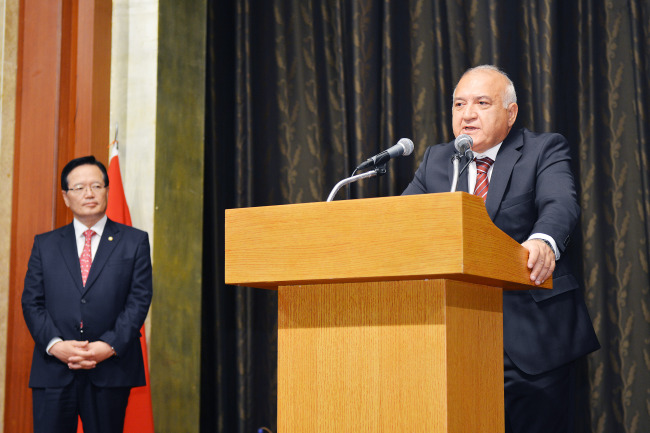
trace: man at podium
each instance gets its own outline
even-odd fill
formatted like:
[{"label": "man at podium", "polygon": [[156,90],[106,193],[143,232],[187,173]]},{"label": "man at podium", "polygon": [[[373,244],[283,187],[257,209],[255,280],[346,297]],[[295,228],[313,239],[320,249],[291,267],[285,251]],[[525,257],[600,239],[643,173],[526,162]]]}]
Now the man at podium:
[{"label": "man at podium", "polygon": [[[572,432],[574,423],[575,360],[600,348],[577,280],[572,274],[565,254],[570,236],[578,220],[580,210],[570,167],[570,155],[568,143],[562,135],[550,133],[534,133],[526,129],[511,130],[518,114],[514,85],[505,73],[490,64],[467,70],[458,83],[453,95],[452,122],[455,137],[465,134],[472,138],[474,158],[471,162],[463,155],[461,166],[469,163],[466,173],[458,179],[457,190],[473,193],[483,198],[489,215],[494,224],[529,250],[528,266],[531,281],[538,285],[553,277],[553,289],[503,292],[505,417],[506,432]],[[453,142],[428,147],[414,178],[402,194],[449,192],[453,179],[451,159],[456,151]]]}]

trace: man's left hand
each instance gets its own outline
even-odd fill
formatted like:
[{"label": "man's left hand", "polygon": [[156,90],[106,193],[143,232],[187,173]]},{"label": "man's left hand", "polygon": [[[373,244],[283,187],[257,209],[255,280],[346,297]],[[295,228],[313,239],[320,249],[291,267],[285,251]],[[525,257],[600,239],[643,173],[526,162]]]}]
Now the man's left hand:
[{"label": "man's left hand", "polygon": [[543,284],[552,274],[555,268],[555,254],[552,249],[543,241],[539,239],[529,239],[521,244],[529,251],[529,256],[527,266],[531,271],[529,279],[537,285]]},{"label": "man's left hand", "polygon": [[103,341],[95,341],[88,344],[86,356],[71,358],[68,364],[69,368],[74,369],[92,369],[98,364],[114,355],[115,353],[112,347]]}]

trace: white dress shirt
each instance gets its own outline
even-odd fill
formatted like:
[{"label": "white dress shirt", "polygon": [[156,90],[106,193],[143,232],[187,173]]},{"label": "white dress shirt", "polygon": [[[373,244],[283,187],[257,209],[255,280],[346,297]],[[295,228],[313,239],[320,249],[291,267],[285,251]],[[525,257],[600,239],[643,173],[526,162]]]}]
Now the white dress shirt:
[{"label": "white dress shirt", "polygon": [[[94,259],[97,249],[107,221],[107,216],[105,215],[93,226],[89,228],[95,232],[95,233],[91,239],[91,257]],[[75,232],[75,237],[77,244],[78,256],[81,257],[85,243],[85,237],[84,233],[88,228],[75,218],[73,221],[73,225]]]}]

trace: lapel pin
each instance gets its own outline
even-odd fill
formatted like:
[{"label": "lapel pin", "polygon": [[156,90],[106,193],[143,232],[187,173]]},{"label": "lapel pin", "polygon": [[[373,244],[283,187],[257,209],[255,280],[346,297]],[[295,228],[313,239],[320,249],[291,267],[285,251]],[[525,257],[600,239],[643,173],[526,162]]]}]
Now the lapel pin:
[{"label": "lapel pin", "polygon": [[109,241],[113,241],[113,237],[111,236],[109,236],[108,239]]}]

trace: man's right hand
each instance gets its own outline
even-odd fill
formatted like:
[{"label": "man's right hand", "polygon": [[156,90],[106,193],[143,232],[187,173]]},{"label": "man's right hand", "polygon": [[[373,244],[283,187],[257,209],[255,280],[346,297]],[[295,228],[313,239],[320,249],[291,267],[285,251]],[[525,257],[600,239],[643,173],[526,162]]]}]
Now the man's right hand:
[{"label": "man's right hand", "polygon": [[62,362],[67,364],[69,368],[74,370],[83,369],[93,369],[96,365],[96,361],[91,359],[93,356],[93,352],[89,350],[89,341],[64,340],[56,343],[50,348],[49,352]]}]

